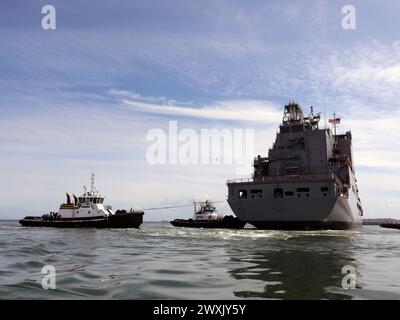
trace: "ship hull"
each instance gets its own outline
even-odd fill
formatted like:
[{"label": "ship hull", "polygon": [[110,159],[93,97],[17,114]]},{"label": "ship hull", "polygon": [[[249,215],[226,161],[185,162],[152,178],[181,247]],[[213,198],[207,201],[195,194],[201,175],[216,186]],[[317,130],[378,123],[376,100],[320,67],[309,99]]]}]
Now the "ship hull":
[{"label": "ship hull", "polygon": [[68,218],[64,219],[60,218],[56,219],[44,219],[41,217],[26,217],[18,222],[23,226],[28,227],[46,227],[69,228],[138,228],[142,224],[143,220],[143,213],[128,213],[126,214],[118,214],[110,216],[104,217],[82,218]]},{"label": "ship hull", "polygon": [[[362,227],[362,218],[357,207],[357,203],[356,199],[352,194],[348,197],[339,197],[333,194],[325,196],[310,192],[309,197],[301,196],[285,197],[276,199],[272,197],[249,199],[242,200],[237,198],[229,198],[228,202],[232,210],[239,219],[248,223],[260,229],[308,230],[323,229],[330,229],[339,230],[354,229]],[[236,193],[239,188],[243,189],[243,185],[230,187],[234,189],[232,194]],[[321,187],[318,185],[310,190],[317,190]],[[280,184],[281,188],[285,188],[284,184]],[[263,185],[267,188],[272,187]]]}]

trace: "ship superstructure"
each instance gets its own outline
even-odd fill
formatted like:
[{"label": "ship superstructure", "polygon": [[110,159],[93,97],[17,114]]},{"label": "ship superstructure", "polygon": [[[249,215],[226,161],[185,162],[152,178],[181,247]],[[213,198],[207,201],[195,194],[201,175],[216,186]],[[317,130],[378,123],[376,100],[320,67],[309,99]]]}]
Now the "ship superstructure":
[{"label": "ship superstructure", "polygon": [[219,212],[211,201],[207,200],[204,202],[194,202],[194,210],[193,219],[196,220],[222,220],[224,216],[220,213]]},{"label": "ship superstructure", "polygon": [[92,174],[91,179],[91,187],[89,191],[84,186],[84,193],[78,197],[73,194],[66,193],[67,198],[67,202],[60,205],[59,211],[55,215],[59,218],[103,218],[104,216],[113,215],[114,213],[110,205],[105,206],[103,203],[105,198],[96,190],[94,182],[95,178],[94,174]]},{"label": "ship superstructure", "polygon": [[283,118],[274,142],[266,157],[257,156],[254,160],[254,173],[252,179],[244,179],[228,180],[228,203],[238,218],[260,228],[283,229],[312,229],[316,228],[343,229],[358,227],[362,225],[362,217],[363,211],[358,193],[357,181],[355,175],[352,150],[352,136],[350,130],[343,134],[336,134],[336,126],[341,120],[335,116],[330,121],[334,127],[333,131],[329,128],[319,128],[320,115],[313,112],[313,107],[309,116],[304,116],[300,105],[295,102],[289,102],[284,108]]}]

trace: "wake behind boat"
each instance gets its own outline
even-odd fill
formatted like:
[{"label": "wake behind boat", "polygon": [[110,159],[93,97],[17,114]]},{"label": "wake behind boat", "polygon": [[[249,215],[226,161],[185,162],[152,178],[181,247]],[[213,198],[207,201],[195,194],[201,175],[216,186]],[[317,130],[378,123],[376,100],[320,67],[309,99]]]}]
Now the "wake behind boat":
[{"label": "wake behind boat", "polygon": [[40,217],[28,216],[19,221],[22,226],[39,227],[49,227],[72,228],[86,227],[107,228],[137,228],[142,224],[144,212],[132,210],[128,211],[122,210],[113,211],[111,206],[103,204],[105,197],[101,195],[96,189],[94,185],[94,174],[92,174],[91,181],[91,190],[87,192],[85,187],[85,192],[79,197],[67,193],[67,202],[60,205],[59,211],[46,214]]},{"label": "wake behind boat", "polygon": [[246,223],[233,216],[224,216],[218,212],[216,208],[211,201],[208,200],[204,202],[194,202],[194,214],[193,219],[176,219],[170,222],[172,225],[176,227],[206,228],[219,228],[242,229]]}]

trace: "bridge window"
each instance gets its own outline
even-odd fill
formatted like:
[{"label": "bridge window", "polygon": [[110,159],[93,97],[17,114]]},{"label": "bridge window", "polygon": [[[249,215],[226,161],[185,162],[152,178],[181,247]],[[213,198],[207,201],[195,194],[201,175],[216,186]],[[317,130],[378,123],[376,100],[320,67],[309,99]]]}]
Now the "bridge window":
[{"label": "bridge window", "polygon": [[309,192],[309,188],[297,188],[297,192]]},{"label": "bridge window", "polygon": [[238,195],[239,199],[247,199],[247,190],[239,190]]},{"label": "bridge window", "polygon": [[293,196],[294,194],[294,192],[292,191],[286,191],[285,194],[285,196]]},{"label": "bridge window", "polygon": [[321,192],[328,192],[329,190],[329,188],[327,187],[321,187]]}]

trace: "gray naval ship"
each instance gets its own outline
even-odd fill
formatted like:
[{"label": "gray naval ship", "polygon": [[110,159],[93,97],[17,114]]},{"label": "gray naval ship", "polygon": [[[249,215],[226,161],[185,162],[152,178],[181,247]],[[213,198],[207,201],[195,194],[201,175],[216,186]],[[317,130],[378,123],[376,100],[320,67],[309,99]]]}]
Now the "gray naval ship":
[{"label": "gray naval ship", "polygon": [[348,229],[361,227],[363,211],[358,193],[357,181],[353,166],[352,143],[352,136],[350,131],[343,134],[336,134],[336,124],[340,123],[340,119],[335,117],[328,122],[333,123],[334,130],[327,128],[319,128],[320,114],[314,115],[312,106],[310,115],[304,116],[301,107],[296,102],[289,102],[284,108],[283,120],[272,147],[268,152],[268,157],[257,156],[254,160],[254,173],[251,179],[227,180],[228,192],[228,202],[231,208],[238,218],[261,229]]}]

